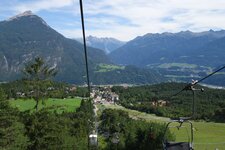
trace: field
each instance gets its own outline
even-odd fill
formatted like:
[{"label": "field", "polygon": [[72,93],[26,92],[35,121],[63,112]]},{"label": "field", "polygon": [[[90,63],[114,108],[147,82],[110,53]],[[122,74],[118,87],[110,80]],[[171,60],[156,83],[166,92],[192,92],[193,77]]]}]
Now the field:
[{"label": "field", "polygon": [[126,67],[122,66],[114,65],[104,64],[99,64],[98,67],[98,71],[95,72],[107,72],[117,70],[117,69],[122,70]]},{"label": "field", "polygon": [[[67,112],[75,112],[78,107],[80,106],[81,100],[80,98],[62,99],[51,98],[47,100],[46,100],[44,104],[41,103],[43,102],[39,102],[39,109],[44,108],[42,107],[49,108],[53,108],[54,111],[55,109],[58,113]],[[29,100],[23,99],[19,99],[17,100],[10,100],[11,107],[12,106],[17,108],[21,111],[32,110],[34,110],[35,102],[33,99],[27,99]]]},{"label": "field", "polygon": [[181,63],[164,63],[166,64],[162,64],[157,67],[162,68],[168,68],[175,67],[184,68],[188,68],[192,69],[197,68],[197,65],[193,64]]},{"label": "field", "polygon": [[[193,122],[194,130],[194,146],[195,150],[225,150],[225,124],[221,123],[207,122]],[[129,116],[134,119],[143,119],[147,121],[166,123],[171,119],[163,117],[158,117],[154,115],[140,112],[133,110],[127,109],[121,106],[115,105],[100,105],[98,106],[100,110],[107,108],[118,109],[122,109],[127,112],[128,112]],[[176,135],[176,140],[179,141],[187,141],[190,134],[186,132],[186,128],[181,128],[178,132],[177,128],[171,128],[172,132]],[[190,126],[185,126],[188,128]]]}]

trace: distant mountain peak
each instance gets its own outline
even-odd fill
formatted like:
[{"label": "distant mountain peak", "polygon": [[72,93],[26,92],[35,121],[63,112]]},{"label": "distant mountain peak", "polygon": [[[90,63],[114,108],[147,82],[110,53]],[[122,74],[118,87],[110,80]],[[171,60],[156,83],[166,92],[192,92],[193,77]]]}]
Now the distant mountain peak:
[{"label": "distant mountain peak", "polygon": [[[108,54],[118,48],[124,45],[127,42],[121,41],[120,40],[110,37],[98,37],[91,35],[90,35],[86,37],[87,45],[89,46],[103,50]],[[82,43],[83,43],[82,39],[80,37],[79,39],[75,39],[77,40]]]},{"label": "distant mountain peak", "polygon": [[180,33],[194,33],[192,31],[188,30],[184,31],[177,32]]},{"label": "distant mountain peak", "polygon": [[26,11],[22,13],[16,15],[8,19],[7,21],[11,21],[17,19],[21,18],[19,17],[29,16],[33,16],[35,15],[31,12],[33,11],[28,10],[30,11]]},{"label": "distant mountain peak", "polygon": [[43,19],[32,12],[33,11],[27,10],[29,11],[26,11],[22,13],[16,15],[12,17],[5,21],[11,21],[20,20],[22,18],[28,17],[34,19],[32,18],[39,19],[40,20],[42,24],[46,25],[48,28],[49,26]]},{"label": "distant mountain peak", "polygon": [[89,39],[102,40],[102,41],[107,40],[113,40],[123,42],[125,41],[121,41],[115,38],[111,37],[99,37],[91,35],[90,35],[85,38]]}]

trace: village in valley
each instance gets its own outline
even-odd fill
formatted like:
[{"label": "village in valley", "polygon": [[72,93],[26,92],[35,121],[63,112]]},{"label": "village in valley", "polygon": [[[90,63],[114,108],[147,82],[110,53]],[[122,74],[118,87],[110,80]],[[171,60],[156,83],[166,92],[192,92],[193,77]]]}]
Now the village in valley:
[{"label": "village in valley", "polygon": [[116,104],[119,100],[119,95],[113,92],[112,91],[110,86],[105,86],[103,87],[93,87],[92,90],[91,94],[91,98],[93,98],[95,104]]},{"label": "village in valley", "polygon": [[[92,87],[91,98],[93,98],[94,103],[97,104],[119,104],[119,95],[114,92],[112,92],[112,86],[101,86],[99,87],[95,86],[97,87]],[[161,107],[168,106],[169,104],[169,102],[165,100],[157,99],[153,99],[152,103],[151,101],[150,104],[152,106],[157,107]],[[125,88],[127,88],[127,86],[122,86]]]}]

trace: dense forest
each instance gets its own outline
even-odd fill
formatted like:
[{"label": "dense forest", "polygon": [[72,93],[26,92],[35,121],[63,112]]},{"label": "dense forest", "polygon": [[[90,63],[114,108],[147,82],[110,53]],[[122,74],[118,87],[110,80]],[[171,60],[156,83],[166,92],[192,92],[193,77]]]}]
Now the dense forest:
[{"label": "dense forest", "polygon": [[[120,99],[119,103],[124,106],[124,107],[141,111],[149,113],[153,113],[159,116],[172,117],[170,118],[179,117],[190,116],[192,113],[192,104],[193,96],[191,91],[185,91],[175,96],[171,96],[176,93],[182,89],[187,85],[183,83],[163,83],[161,84],[145,86],[130,87],[126,88],[120,87],[113,87],[113,91],[120,95]],[[208,88],[197,85],[195,88],[200,89],[204,88],[204,92],[199,91],[195,91],[195,102],[196,112],[195,117],[198,119],[203,119],[208,121],[212,121],[225,122],[225,90],[213,89]]]},{"label": "dense forest", "polygon": [[[129,117],[127,113],[121,110],[105,109],[107,110],[104,110],[100,118],[101,119],[101,123],[99,128],[99,132],[103,135],[105,141],[105,147],[100,147],[100,149],[107,149],[105,150],[112,149],[119,149],[124,150],[122,149],[135,150],[144,150],[149,149],[153,150],[162,149],[162,140],[164,136],[165,126],[164,124],[154,123],[147,123],[146,121],[140,120],[134,120],[130,118]],[[169,132],[167,132],[166,137],[171,140],[173,140],[176,138]]]}]

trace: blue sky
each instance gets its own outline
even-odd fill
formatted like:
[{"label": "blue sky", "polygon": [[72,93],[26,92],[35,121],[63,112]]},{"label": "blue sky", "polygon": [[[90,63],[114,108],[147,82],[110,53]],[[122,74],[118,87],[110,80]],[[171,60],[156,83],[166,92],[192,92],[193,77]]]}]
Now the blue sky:
[{"label": "blue sky", "polygon": [[[86,26],[86,34],[101,37],[113,37],[125,41],[130,40],[138,36],[148,33],[177,32],[187,30],[198,32],[212,29],[217,30],[225,29],[225,0],[83,0]],[[72,38],[81,37],[81,26],[80,19],[79,0],[0,0],[0,20],[5,20],[14,15],[29,10],[43,18],[49,25],[67,37]]]}]

